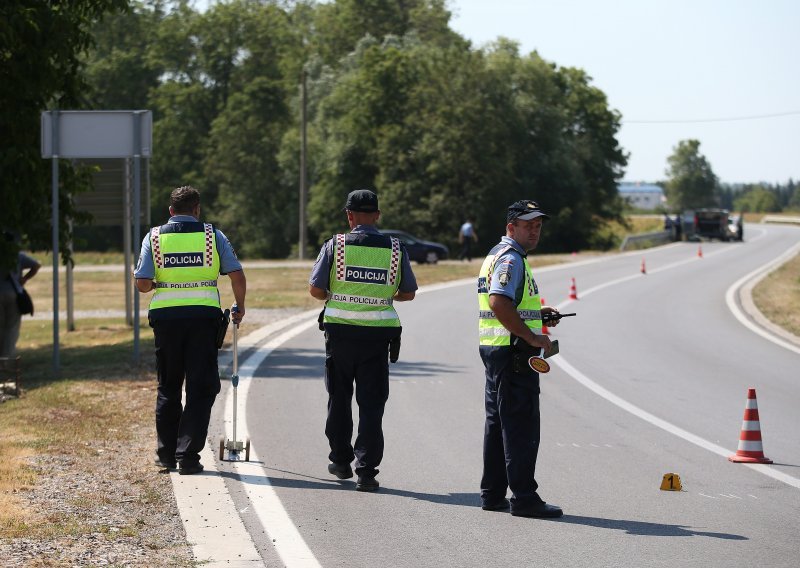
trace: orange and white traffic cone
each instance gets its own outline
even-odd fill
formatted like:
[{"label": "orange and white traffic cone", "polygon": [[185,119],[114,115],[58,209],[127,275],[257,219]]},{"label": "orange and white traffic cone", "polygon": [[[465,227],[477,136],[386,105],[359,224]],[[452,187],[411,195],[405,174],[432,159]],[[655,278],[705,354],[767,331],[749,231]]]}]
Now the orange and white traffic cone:
[{"label": "orange and white traffic cone", "polygon": [[771,459],[765,457],[763,451],[759,417],[755,389],[749,387],[747,398],[746,406],[737,450],[735,454],[728,457],[729,461],[735,462],[752,463],[761,463],[768,464],[773,463]]},{"label": "orange and white traffic cone", "polygon": [[[548,328],[543,322],[541,332],[544,335],[550,335]],[[546,304],[544,297],[541,297],[540,301],[542,306],[545,306]]]},{"label": "orange and white traffic cone", "polygon": [[699,258],[703,258],[702,247],[701,245],[698,245],[697,257]]},{"label": "orange and white traffic cone", "polygon": [[646,268],[644,256],[642,259],[640,271],[642,274],[646,274]]},{"label": "orange and white traffic cone", "polygon": [[575,278],[571,278],[571,285],[569,297],[570,300],[578,300],[577,292],[576,287],[576,283]]}]

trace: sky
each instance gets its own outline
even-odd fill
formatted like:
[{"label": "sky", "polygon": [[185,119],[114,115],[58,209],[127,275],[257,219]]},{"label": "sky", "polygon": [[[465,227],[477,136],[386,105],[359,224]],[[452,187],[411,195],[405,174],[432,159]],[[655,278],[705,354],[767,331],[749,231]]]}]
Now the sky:
[{"label": "sky", "polygon": [[610,107],[621,112],[623,122],[617,139],[629,155],[624,180],[653,182],[666,179],[667,159],[680,140],[696,139],[716,175],[725,183],[783,183],[800,178],[800,0],[448,0],[452,14],[450,27],[479,47],[502,36],[519,42],[521,54],[537,51],[541,57],[560,66],[583,68],[592,79],[592,85],[606,93]]}]

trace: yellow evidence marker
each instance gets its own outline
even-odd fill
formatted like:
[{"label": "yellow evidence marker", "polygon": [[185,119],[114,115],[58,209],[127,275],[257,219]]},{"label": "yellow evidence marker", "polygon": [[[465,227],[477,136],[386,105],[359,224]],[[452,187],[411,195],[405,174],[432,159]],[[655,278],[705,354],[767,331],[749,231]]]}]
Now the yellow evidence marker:
[{"label": "yellow evidence marker", "polygon": [[660,489],[664,491],[681,491],[682,489],[680,478],[678,474],[671,473],[664,474]]}]

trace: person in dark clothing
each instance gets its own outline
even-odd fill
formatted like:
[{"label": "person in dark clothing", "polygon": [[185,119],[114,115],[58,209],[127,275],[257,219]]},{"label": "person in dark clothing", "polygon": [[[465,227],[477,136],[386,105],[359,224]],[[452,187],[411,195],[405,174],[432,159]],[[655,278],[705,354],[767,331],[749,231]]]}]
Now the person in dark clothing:
[{"label": "person in dark clothing", "polygon": [[[389,368],[390,348],[398,349],[402,327],[392,302],[414,300],[417,285],[405,248],[397,238],[382,235],[375,226],[380,216],[377,194],[368,190],[357,190],[349,193],[345,207],[351,233],[335,235],[323,245],[310,276],[309,291],[314,298],[325,301],[323,322],[326,342],[325,383],[328,394],[328,412],[325,431],[330,447],[328,471],[341,480],[353,477],[351,462],[355,460],[357,478],[356,490],[375,491],[380,487],[376,477],[384,452],[382,420],[389,393]],[[359,411],[358,431],[355,443],[351,441],[353,432],[352,403],[354,385]]]},{"label": "person in dark clothing", "polygon": [[[480,355],[485,367],[485,428],[481,487],[482,509],[493,511],[511,509],[511,515],[526,517],[557,517],[563,515],[560,508],[546,503],[538,496],[535,470],[540,439],[539,374],[526,364],[515,366],[512,361],[521,343],[537,349],[549,350],[552,346],[549,337],[542,333],[542,314],[557,313],[555,308],[544,306],[526,256],[538,245],[544,219],[549,218],[533,200],[517,201],[508,208],[506,234],[489,253],[481,268],[478,281]],[[508,488],[512,493],[511,501],[505,498]]]},{"label": "person in dark clothing", "polygon": [[[230,243],[223,233],[209,224],[200,222],[200,196],[197,190],[189,186],[174,189],[170,198],[170,218],[167,224],[151,229],[143,241],[138,265],[134,274],[137,288],[142,294],[155,290],[149,306],[149,321],[154,333],[158,381],[156,410],[157,452],[156,465],[169,469],[179,468],[179,474],[195,474],[204,470],[199,455],[206,441],[211,409],[221,387],[218,369],[217,335],[222,317],[217,280],[220,274],[228,274],[237,308],[232,314],[234,325],[240,323],[245,313],[246,279],[242,268]],[[186,404],[182,406],[182,390],[185,382]]]}]

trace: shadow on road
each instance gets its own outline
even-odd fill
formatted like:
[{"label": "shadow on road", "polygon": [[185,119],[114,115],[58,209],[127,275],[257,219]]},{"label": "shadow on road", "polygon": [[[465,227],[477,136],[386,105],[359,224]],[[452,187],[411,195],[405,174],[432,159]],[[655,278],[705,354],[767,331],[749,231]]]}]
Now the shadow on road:
[{"label": "shadow on road", "polygon": [[[324,348],[316,349],[294,348],[292,349],[282,349],[272,352],[267,360],[261,364],[253,375],[252,379],[270,379],[275,378],[311,380],[321,380],[324,374],[325,355]],[[463,373],[466,368],[423,361],[401,361],[390,366],[390,379],[403,378],[430,379],[437,375],[457,373]],[[227,375],[230,371],[229,364],[224,367]],[[240,361],[245,360],[240,355]]]},{"label": "shadow on road", "polygon": [[[329,478],[321,478],[275,468],[266,467],[266,471],[278,472],[298,476],[305,479],[267,476],[257,476],[250,474],[243,475],[232,472],[224,471],[218,472],[221,477],[232,479],[246,483],[261,485],[270,485],[281,488],[314,490],[355,491],[355,477],[348,480],[340,480]],[[471,493],[434,494],[397,489],[385,486],[380,486],[379,493],[385,495],[392,495],[440,504],[473,507],[480,507],[480,496],[479,492]]]},{"label": "shadow on road", "polygon": [[703,536],[728,540],[750,540],[741,535],[700,531],[692,529],[686,526],[625,520],[610,519],[593,517],[586,517],[567,515],[554,521],[558,522],[624,531],[628,534],[646,536],[685,537],[694,536]]}]

